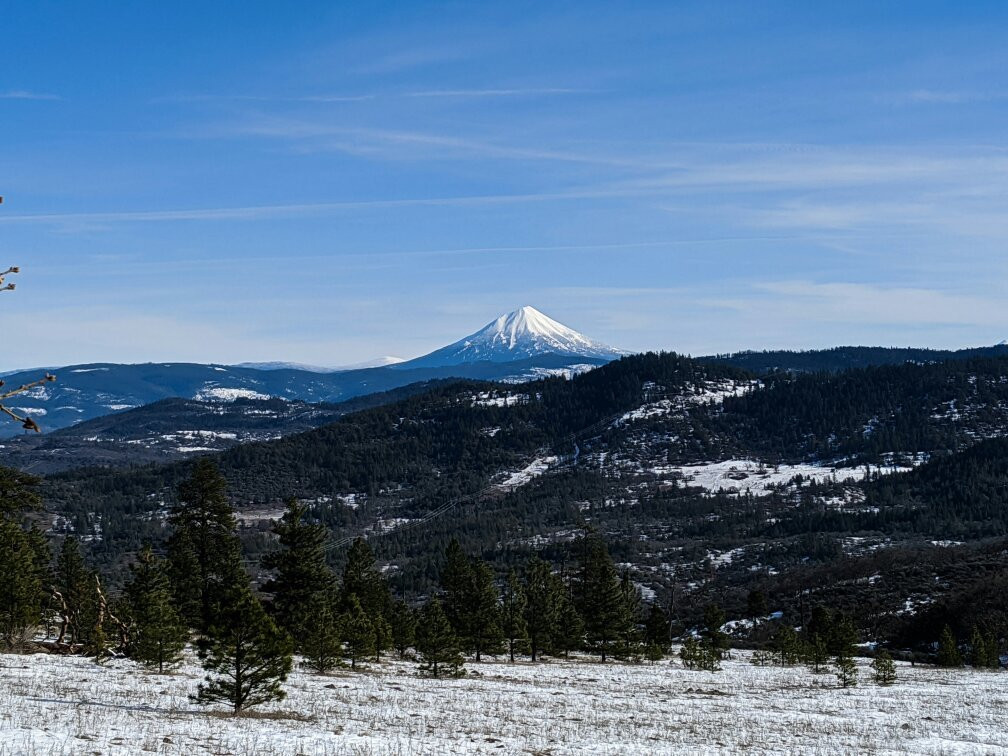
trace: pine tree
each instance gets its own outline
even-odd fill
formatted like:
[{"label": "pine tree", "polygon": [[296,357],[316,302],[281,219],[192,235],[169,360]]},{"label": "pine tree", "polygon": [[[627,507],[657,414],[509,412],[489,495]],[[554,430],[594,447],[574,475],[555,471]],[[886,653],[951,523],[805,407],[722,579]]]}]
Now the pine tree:
[{"label": "pine tree", "polygon": [[330,592],[317,592],[312,597],[306,611],[303,635],[299,642],[304,659],[304,665],[322,675],[341,665],[343,648],[342,637],[342,625],[335,609],[336,597]]},{"label": "pine tree", "polygon": [[131,638],[131,656],[147,666],[156,668],[160,674],[178,662],[188,636],[187,627],[173,604],[169,580],[164,566],[155,556],[148,544],[138,556],[137,562],[131,566],[132,579],[125,589],[133,622],[133,630]]},{"label": "pine tree", "polygon": [[640,590],[633,583],[628,569],[623,569],[620,578],[620,590],[627,619],[622,632],[618,651],[624,656],[634,656],[639,652],[640,640],[639,626],[643,618],[643,601]]},{"label": "pine tree", "polygon": [[943,629],[939,641],[937,660],[938,666],[949,668],[957,668],[963,666],[963,660],[955,637],[947,624]]},{"label": "pine tree", "polygon": [[436,678],[446,671],[453,676],[459,676],[463,661],[459,648],[458,639],[439,602],[436,598],[429,601],[424,607],[419,616],[416,632],[416,646],[422,663],[421,668]]},{"label": "pine tree", "polygon": [[398,653],[400,659],[405,657],[407,651],[414,645],[417,620],[415,614],[404,601],[396,601],[393,605],[391,611],[391,621],[392,645]]},{"label": "pine tree", "polygon": [[319,596],[330,596],[335,587],[336,578],[326,564],[325,549],[328,533],[324,526],[305,522],[307,507],[292,498],[287,501],[284,514],[274,525],[272,529],[278,540],[279,548],[263,556],[262,565],[265,569],[275,571],[275,575],[263,585],[262,591],[273,595],[271,611],[279,626],[291,634],[297,643],[305,636],[309,614],[317,610]]},{"label": "pine tree", "polygon": [[553,577],[550,565],[539,557],[532,557],[527,565],[524,576],[523,593],[525,597],[525,622],[531,660],[535,662],[540,651],[548,645],[553,634],[557,620],[558,601],[556,582]]},{"label": "pine tree", "polygon": [[354,594],[350,594],[345,601],[346,608],[341,621],[343,636],[351,661],[351,669],[356,669],[357,661],[375,653],[376,640],[375,629],[371,620]]},{"label": "pine tree", "polygon": [[463,647],[472,649],[472,629],[470,625],[472,618],[472,608],[475,598],[472,564],[463,551],[457,539],[451,539],[445,553],[445,565],[441,572],[441,602],[444,613]]},{"label": "pine tree", "polygon": [[388,619],[392,601],[387,582],[377,569],[375,557],[368,542],[359,537],[353,543],[348,553],[348,560],[343,572],[341,588],[341,604],[344,614],[352,613],[354,599],[358,602],[372,628],[371,653],[378,655],[391,646],[391,634]]},{"label": "pine tree", "polygon": [[29,641],[35,628],[42,622],[42,583],[36,565],[36,555],[28,536],[19,526],[0,517],[0,647],[7,651],[22,651]]},{"label": "pine tree", "polygon": [[579,575],[579,591],[580,605],[578,609],[585,622],[586,637],[589,648],[600,654],[602,663],[615,651],[624,646],[633,624],[627,597],[604,543],[595,534],[588,534],[584,539]]},{"label": "pine tree", "polygon": [[725,653],[729,647],[728,637],[721,629],[725,622],[725,616],[723,610],[715,604],[710,604],[705,607],[704,616],[704,624],[702,632],[702,636],[711,653],[715,655],[718,661],[724,658]]},{"label": "pine tree", "polygon": [[874,679],[877,684],[886,686],[891,685],[895,682],[897,678],[895,665],[891,656],[886,650],[881,649],[876,652],[875,657],[871,665],[874,673]]},{"label": "pine tree", "polygon": [[657,603],[652,603],[649,609],[644,626],[644,639],[646,644],[656,646],[663,651],[667,650],[670,644],[670,624],[669,619],[665,612]]},{"label": "pine tree", "polygon": [[833,635],[834,655],[834,670],[841,687],[853,687],[857,685],[858,672],[854,659],[855,645],[858,639],[857,632],[852,621],[849,617],[843,617],[836,625]]},{"label": "pine tree", "polygon": [[814,674],[820,674],[827,670],[829,655],[826,641],[820,633],[816,632],[809,638],[804,647],[806,663],[810,671]]},{"label": "pine tree", "polygon": [[56,607],[62,617],[57,643],[67,642],[72,646],[77,645],[87,633],[87,624],[86,615],[92,587],[91,574],[85,565],[76,537],[67,537],[63,542],[56,562],[54,596],[56,600]]},{"label": "pine tree", "polygon": [[505,638],[502,628],[498,592],[491,567],[483,560],[474,560],[471,564],[470,574],[472,583],[471,592],[471,602],[468,608],[466,624],[468,626],[470,647],[475,653],[475,660],[479,662],[483,653],[498,654],[503,651]]},{"label": "pine tree", "polygon": [[526,603],[524,589],[515,571],[511,570],[502,591],[501,611],[502,629],[506,640],[509,657],[511,662],[515,662],[515,654],[527,651],[528,647],[528,633],[525,619]]},{"label": "pine tree", "polygon": [[226,599],[228,566],[240,557],[240,545],[235,533],[236,521],[227,494],[227,483],[213,462],[207,459],[196,461],[191,477],[179,484],[178,502],[172,509],[169,519],[173,532],[168,542],[172,581],[177,603],[189,625],[204,632],[213,624],[219,624],[216,616]]},{"label": "pine tree", "polygon": [[800,655],[800,641],[798,636],[794,629],[789,625],[782,625],[773,636],[771,643],[774,652],[780,666],[785,666],[793,664],[797,662]]},{"label": "pine tree", "polygon": [[766,617],[768,613],[768,605],[766,595],[758,589],[754,589],[749,592],[747,599],[747,614],[749,618],[754,620],[759,618]]},{"label": "pine tree", "polygon": [[569,657],[569,651],[580,649],[584,644],[585,624],[563,586],[560,582],[557,587],[557,619],[551,641],[551,645],[554,653],[562,654],[565,658]]},{"label": "pine tree", "polygon": [[679,655],[685,668],[692,670],[700,668],[703,654],[700,644],[693,636],[688,636],[681,647]]},{"label": "pine tree", "polygon": [[272,701],[282,700],[285,696],[282,686],[292,668],[293,644],[289,636],[274,623],[248,588],[242,585],[228,596],[228,600],[215,613],[215,623],[199,641],[199,654],[207,674],[194,699],[197,703],[228,702],[235,716],[239,716],[247,708]]},{"label": "pine tree", "polygon": [[834,623],[829,637],[830,653],[834,656],[846,655],[853,656],[855,646],[859,641],[859,635],[852,619],[848,616],[842,616],[838,618],[834,616]]},{"label": "pine tree", "polygon": [[1000,655],[998,642],[993,632],[989,630],[984,634],[985,651],[986,653],[983,666],[987,668],[996,669],[1000,669]]},{"label": "pine tree", "polygon": [[975,669],[981,669],[987,666],[988,655],[985,638],[978,628],[974,625],[972,629],[969,646],[970,650],[969,657],[969,665]]},{"label": "pine tree", "polygon": [[21,514],[27,511],[40,509],[42,501],[37,488],[42,481],[37,477],[13,468],[0,466],[0,517],[4,518],[19,519]]},{"label": "pine tree", "polygon": [[852,656],[845,654],[839,654],[834,659],[834,666],[835,674],[840,685],[842,688],[855,687],[857,684],[858,672],[856,665]]}]

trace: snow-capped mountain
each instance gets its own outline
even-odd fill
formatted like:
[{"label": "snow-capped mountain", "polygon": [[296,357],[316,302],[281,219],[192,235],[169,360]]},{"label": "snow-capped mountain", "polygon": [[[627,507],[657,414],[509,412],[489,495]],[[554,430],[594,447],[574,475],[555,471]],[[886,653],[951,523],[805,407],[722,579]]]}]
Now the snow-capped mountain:
[{"label": "snow-capped mountain", "polygon": [[626,353],[593,340],[547,316],[531,306],[524,307],[499,317],[478,331],[454,343],[421,357],[402,363],[398,367],[433,367],[480,362],[509,362],[549,355],[557,355],[594,361],[610,361]]}]

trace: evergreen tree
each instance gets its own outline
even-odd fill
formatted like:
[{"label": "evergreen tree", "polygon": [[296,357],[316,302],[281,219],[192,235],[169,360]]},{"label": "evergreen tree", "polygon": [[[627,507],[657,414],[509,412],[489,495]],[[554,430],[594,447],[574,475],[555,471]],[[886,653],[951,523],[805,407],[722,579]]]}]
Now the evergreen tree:
[{"label": "evergreen tree", "polygon": [[700,663],[701,651],[700,644],[692,635],[687,637],[682,646],[679,654],[683,664],[688,669],[697,669]]},{"label": "evergreen tree", "polygon": [[0,466],[0,518],[19,519],[23,512],[41,509],[42,501],[37,489],[41,481],[38,477],[12,468]]},{"label": "evergreen tree", "polygon": [[494,574],[490,566],[482,560],[474,560],[471,564],[470,574],[472,583],[471,592],[471,601],[467,611],[467,619],[465,623],[469,630],[469,646],[475,653],[475,661],[480,662],[482,653],[497,654],[503,652],[505,639],[501,624],[501,615],[497,588],[494,581]]},{"label": "evergreen tree", "polygon": [[419,615],[416,632],[416,647],[422,663],[421,668],[427,671],[436,678],[445,672],[452,676],[458,676],[464,661],[459,650],[458,639],[439,602],[436,598],[429,601]]},{"label": "evergreen tree", "polygon": [[374,625],[354,594],[350,594],[346,599],[346,608],[341,621],[343,636],[351,661],[351,669],[356,669],[357,661],[375,653],[376,638]]},{"label": "evergreen tree", "polygon": [[725,616],[723,610],[715,604],[710,604],[705,607],[704,614],[704,624],[702,632],[702,637],[710,649],[716,656],[719,661],[724,658],[725,653],[729,647],[728,637],[721,629],[725,622]]},{"label": "evergreen tree", "polygon": [[585,624],[561,583],[557,587],[557,618],[551,642],[553,652],[561,654],[567,659],[570,651],[579,649],[584,645]]},{"label": "evergreen tree", "polygon": [[831,655],[836,656],[846,655],[853,656],[855,646],[859,640],[859,634],[850,616],[840,616],[835,622],[829,637],[830,651]]},{"label": "evergreen tree", "polygon": [[773,636],[771,643],[775,655],[780,666],[792,665],[798,661],[800,654],[800,640],[794,629],[789,625],[782,625]]},{"label": "evergreen tree", "polygon": [[556,582],[553,578],[550,564],[535,556],[530,559],[525,571],[523,589],[525,600],[525,623],[531,660],[535,662],[540,651],[548,645],[553,634],[557,620],[558,600]]},{"label": "evergreen tree", "polygon": [[613,651],[623,647],[632,629],[633,622],[625,591],[604,543],[594,534],[587,534],[584,539],[579,575],[579,595],[581,603],[578,609],[584,620],[588,647],[600,654],[603,664]]},{"label": "evergreen tree", "polygon": [[216,615],[226,600],[225,594],[229,589],[227,570],[240,556],[240,545],[235,533],[236,521],[227,494],[227,483],[212,460],[202,459],[195,463],[191,476],[179,485],[178,502],[172,509],[169,519],[173,532],[169,542],[169,557],[172,581],[177,603],[189,625],[205,633],[212,624],[219,624]]},{"label": "evergreen tree", "polygon": [[86,616],[91,595],[92,586],[91,573],[87,568],[81,555],[78,540],[73,537],[66,537],[63,542],[56,562],[54,595],[56,600],[56,607],[61,617],[60,631],[56,643],[66,642],[73,646],[80,642],[87,633],[86,629],[88,625]]},{"label": "evergreen tree", "polygon": [[392,646],[397,652],[400,659],[405,657],[407,651],[414,645],[417,620],[415,614],[404,601],[396,601],[393,605],[391,611],[391,622]]},{"label": "evergreen tree", "polygon": [[963,661],[962,656],[959,650],[957,641],[950,628],[947,624],[943,629],[940,637],[938,650],[937,661],[938,666],[949,668],[957,668],[963,666]]},{"label": "evergreen tree", "polygon": [[891,656],[886,650],[881,649],[876,652],[875,657],[871,665],[874,673],[874,679],[877,684],[885,686],[891,685],[895,682],[897,678],[895,665]]},{"label": "evergreen tree", "polygon": [[993,632],[989,630],[984,634],[985,653],[986,652],[983,666],[988,668],[995,669],[1000,668],[1000,655],[998,642]]},{"label": "evergreen tree", "polygon": [[829,660],[829,654],[826,641],[820,633],[816,632],[809,638],[804,647],[806,663],[810,671],[814,674],[820,674],[825,671]]},{"label": "evergreen tree", "polygon": [[640,643],[640,634],[639,627],[643,618],[643,602],[640,591],[631,580],[629,570],[623,569],[620,578],[620,591],[627,618],[622,634],[620,645],[620,652],[626,656],[633,656],[638,652]]},{"label": "evergreen tree", "polygon": [[371,653],[378,655],[391,646],[391,632],[388,619],[392,601],[387,582],[377,569],[375,558],[370,546],[364,538],[357,538],[349,549],[347,563],[343,572],[341,588],[341,603],[344,614],[352,614],[354,610],[353,600],[358,602],[372,629]]},{"label": "evergreen tree", "polygon": [[470,626],[474,596],[474,587],[472,565],[462,548],[458,540],[453,538],[445,551],[445,564],[441,572],[441,602],[444,613],[463,647],[472,648],[472,630]]},{"label": "evergreen tree", "polygon": [[309,615],[318,610],[320,597],[330,597],[335,587],[335,577],[326,563],[325,550],[328,532],[324,526],[305,522],[307,507],[292,498],[287,501],[284,514],[273,526],[272,531],[277,536],[279,548],[264,555],[262,565],[265,569],[275,571],[274,576],[263,585],[262,591],[273,595],[272,614],[280,627],[284,629],[298,642],[305,637]]},{"label": "evergreen tree", "polygon": [[506,640],[509,657],[511,662],[515,662],[515,654],[527,651],[528,647],[528,635],[525,614],[527,604],[523,587],[515,571],[511,570],[502,591],[501,611],[502,629]]},{"label": "evergreen tree", "polygon": [[207,674],[194,699],[197,703],[228,702],[237,717],[247,708],[272,701],[281,700],[286,696],[281,686],[291,671],[293,644],[289,636],[274,623],[247,586],[231,586],[235,589],[215,613],[215,623],[199,641],[199,654]]},{"label": "evergreen tree", "polygon": [[857,686],[858,672],[856,665],[852,656],[841,653],[834,657],[834,671],[840,686],[844,688],[853,687]]},{"label": "evergreen tree", "polygon": [[27,534],[15,523],[0,518],[0,648],[9,651],[20,651],[25,647],[42,619],[42,584],[36,562],[36,554]]},{"label": "evergreen tree", "polygon": [[834,666],[835,675],[842,688],[853,687],[857,685],[858,671],[854,659],[855,646],[858,636],[853,623],[849,617],[844,617],[837,623],[833,636]]},{"label": "evergreen tree", "polygon": [[747,616],[751,619],[755,620],[767,616],[769,612],[767,599],[765,594],[758,589],[754,589],[749,592],[747,599]]},{"label": "evergreen tree", "polygon": [[985,638],[978,628],[974,625],[972,629],[969,646],[970,650],[969,657],[969,665],[975,669],[981,669],[987,666],[988,655]]},{"label": "evergreen tree", "polygon": [[305,666],[321,674],[326,674],[341,664],[343,647],[341,621],[335,610],[335,596],[330,592],[321,591],[313,594],[306,610],[303,635],[299,642],[304,659]]},{"label": "evergreen tree", "polygon": [[656,602],[650,606],[644,626],[644,639],[647,644],[656,646],[663,651],[668,649],[670,642],[670,624],[669,619],[665,612]]},{"label": "evergreen tree", "polygon": [[133,658],[161,673],[178,662],[188,636],[187,627],[173,604],[169,580],[164,566],[154,555],[151,547],[147,544],[138,556],[137,562],[131,566],[132,578],[126,587],[126,594],[133,622],[130,653]]}]

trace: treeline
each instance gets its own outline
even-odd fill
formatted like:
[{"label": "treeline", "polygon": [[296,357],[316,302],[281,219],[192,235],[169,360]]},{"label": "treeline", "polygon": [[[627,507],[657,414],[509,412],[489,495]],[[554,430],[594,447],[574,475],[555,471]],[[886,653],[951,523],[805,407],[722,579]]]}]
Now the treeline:
[{"label": "treeline", "polygon": [[[660,659],[669,651],[674,636],[686,637],[679,656],[686,667],[716,671],[730,646],[724,612],[714,604],[706,606],[699,629],[674,626],[667,606],[645,602],[627,572],[618,570],[602,537],[586,528],[568,549],[569,560],[554,564],[535,555],[503,577],[482,559],[468,554],[457,540],[450,541],[439,561],[437,587],[416,606],[396,599],[366,540],[355,540],[339,575],[331,569],[327,555],[331,531],[311,518],[305,505],[292,498],[273,527],[274,542],[261,562],[269,577],[256,588],[247,570],[225,479],[211,461],[201,460],[180,486],[168,520],[172,534],[156,549],[150,543],[137,554],[122,592],[110,596],[98,574],[86,565],[76,538],[64,539],[51,565],[45,536],[36,528],[21,525],[23,513],[39,504],[32,477],[5,469],[0,476],[0,576],[0,629],[5,650],[22,651],[40,645],[54,651],[93,655],[98,661],[120,653],[163,673],[177,665],[187,644],[194,644],[207,675],[192,699],[200,703],[225,702],[235,712],[284,697],[283,685],[298,653],[305,666],[322,674],[347,664],[351,670],[389,653],[418,660],[421,671],[434,677],[463,675],[466,655],[478,662],[486,655],[536,660],[582,652],[596,655],[600,661]],[[841,686],[855,685],[858,677],[853,658],[859,633],[849,618],[817,606],[799,631],[782,622],[753,663],[807,664],[816,672],[833,669]],[[995,667],[1004,641],[992,628],[975,626],[967,642],[944,628],[936,661],[946,666]],[[753,623],[767,619],[768,602],[759,591],[749,593],[746,613]],[[891,657],[879,651],[874,664],[876,682],[888,685],[895,680]]]},{"label": "treeline", "polygon": [[847,346],[818,350],[796,351],[790,350],[746,351],[708,356],[699,359],[732,365],[757,374],[776,371],[811,372],[829,371],[833,372],[887,365],[935,363],[950,360],[1008,356],[1008,345],[1000,345],[959,350],[940,350],[916,348]]}]

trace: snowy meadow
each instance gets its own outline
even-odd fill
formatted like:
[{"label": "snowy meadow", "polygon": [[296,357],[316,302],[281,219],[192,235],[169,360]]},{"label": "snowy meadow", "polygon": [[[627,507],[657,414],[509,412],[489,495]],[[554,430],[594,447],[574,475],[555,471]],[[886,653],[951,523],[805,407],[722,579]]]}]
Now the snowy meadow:
[{"label": "snowy meadow", "polygon": [[192,658],[174,674],[159,676],[123,659],[100,666],[87,658],[44,655],[0,657],[0,754],[247,754],[595,753],[614,754],[661,753],[1008,753],[1008,674],[898,665],[899,681],[894,687],[875,686],[865,660],[859,660],[861,685],[840,690],[833,675],[813,675],[804,668],[752,667],[747,652],[736,652],[720,672],[689,671],[673,660],[633,665],[581,659],[533,664],[493,662],[466,665],[470,673],[462,679],[436,680],[418,676],[413,663],[386,660],[354,675],[346,671],[324,677],[295,670],[286,686],[287,700],[253,710],[238,720],[222,710],[193,705],[189,700],[202,674]]}]

